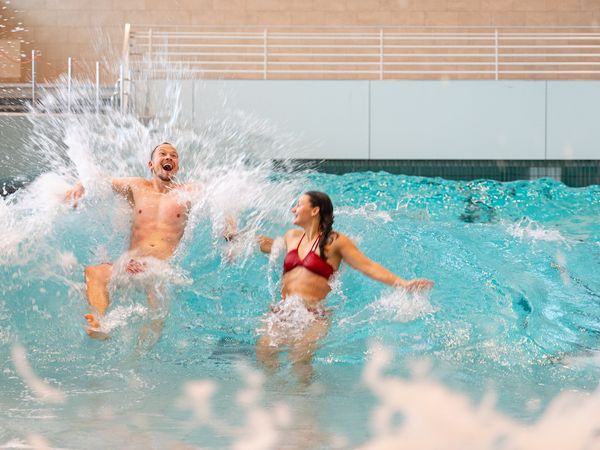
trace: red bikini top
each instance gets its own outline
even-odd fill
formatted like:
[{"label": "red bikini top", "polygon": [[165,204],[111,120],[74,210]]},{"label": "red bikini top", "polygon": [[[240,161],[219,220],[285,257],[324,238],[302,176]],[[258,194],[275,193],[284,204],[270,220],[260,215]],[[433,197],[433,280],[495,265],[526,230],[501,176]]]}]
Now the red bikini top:
[{"label": "red bikini top", "polygon": [[335,271],[332,266],[315,253],[319,241],[321,237],[321,234],[318,235],[310,250],[303,260],[299,258],[298,249],[305,235],[304,233],[298,244],[297,248],[288,252],[284,260],[283,269],[284,273],[288,272],[297,267],[303,267],[316,274],[322,276],[328,280]]}]

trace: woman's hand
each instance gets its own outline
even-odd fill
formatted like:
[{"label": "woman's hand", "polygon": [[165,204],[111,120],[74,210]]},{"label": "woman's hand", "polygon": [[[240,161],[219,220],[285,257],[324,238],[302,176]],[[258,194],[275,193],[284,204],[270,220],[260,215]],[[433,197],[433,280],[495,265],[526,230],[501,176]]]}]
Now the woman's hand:
[{"label": "woman's hand", "polygon": [[262,235],[257,237],[257,240],[259,244],[260,248],[260,250],[264,253],[271,253],[272,248],[274,240],[271,237],[263,236]]},{"label": "woman's hand", "polygon": [[431,280],[425,279],[421,279],[405,280],[399,279],[394,283],[394,287],[403,288],[410,292],[413,292],[423,290],[428,290],[433,288],[434,284]]}]

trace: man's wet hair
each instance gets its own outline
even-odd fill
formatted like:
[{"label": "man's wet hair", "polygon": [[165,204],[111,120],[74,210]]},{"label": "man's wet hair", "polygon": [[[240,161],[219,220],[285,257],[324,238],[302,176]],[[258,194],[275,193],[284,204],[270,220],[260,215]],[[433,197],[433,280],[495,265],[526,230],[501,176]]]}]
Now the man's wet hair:
[{"label": "man's wet hair", "polygon": [[151,161],[153,157],[155,152],[160,146],[164,145],[168,145],[174,148],[175,148],[172,143],[167,142],[163,142],[159,144],[152,150],[150,157],[150,159]]}]

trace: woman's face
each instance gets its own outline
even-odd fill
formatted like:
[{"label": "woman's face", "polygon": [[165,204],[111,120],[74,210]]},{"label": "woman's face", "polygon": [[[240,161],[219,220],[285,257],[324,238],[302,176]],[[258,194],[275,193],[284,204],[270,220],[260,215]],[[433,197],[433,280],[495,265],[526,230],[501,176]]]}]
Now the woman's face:
[{"label": "woman's face", "polygon": [[300,226],[306,226],[312,223],[313,219],[318,216],[319,208],[317,207],[313,207],[310,201],[310,197],[303,195],[299,198],[297,203],[291,210],[294,215],[293,224]]}]

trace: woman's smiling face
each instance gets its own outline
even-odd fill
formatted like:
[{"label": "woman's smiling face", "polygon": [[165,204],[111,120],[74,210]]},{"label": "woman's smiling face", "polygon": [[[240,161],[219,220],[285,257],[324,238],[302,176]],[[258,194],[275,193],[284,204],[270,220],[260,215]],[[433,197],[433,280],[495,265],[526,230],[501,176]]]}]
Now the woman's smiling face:
[{"label": "woman's smiling face", "polygon": [[311,205],[310,197],[306,195],[301,195],[299,198],[297,203],[291,210],[294,215],[293,223],[301,227],[309,225],[312,221],[314,217],[318,215],[318,208]]}]

